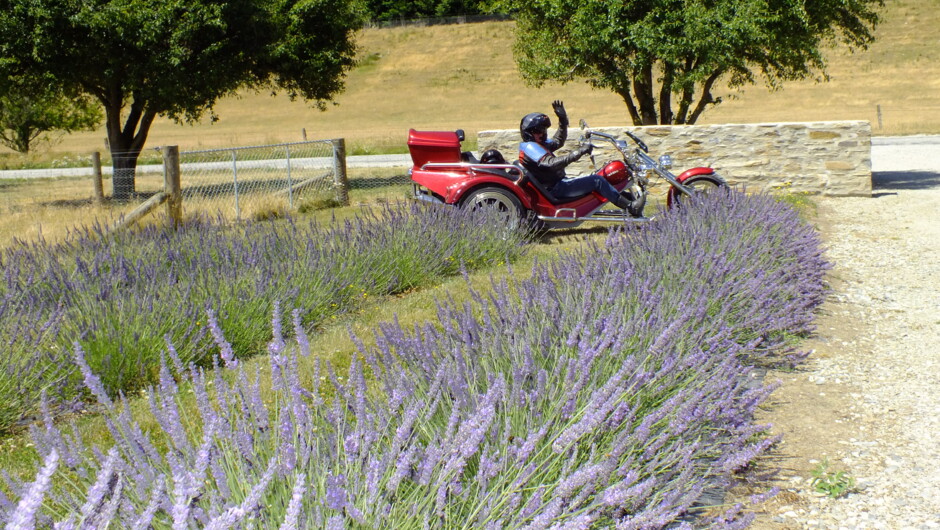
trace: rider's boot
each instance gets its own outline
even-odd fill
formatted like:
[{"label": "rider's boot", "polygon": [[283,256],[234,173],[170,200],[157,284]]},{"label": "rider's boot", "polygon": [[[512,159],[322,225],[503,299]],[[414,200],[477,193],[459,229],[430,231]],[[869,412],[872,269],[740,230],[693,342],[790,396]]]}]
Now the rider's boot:
[{"label": "rider's boot", "polygon": [[643,209],[645,205],[645,195],[633,200],[632,194],[622,193],[618,195],[617,200],[611,201],[617,207],[624,210],[632,217],[642,217]]}]

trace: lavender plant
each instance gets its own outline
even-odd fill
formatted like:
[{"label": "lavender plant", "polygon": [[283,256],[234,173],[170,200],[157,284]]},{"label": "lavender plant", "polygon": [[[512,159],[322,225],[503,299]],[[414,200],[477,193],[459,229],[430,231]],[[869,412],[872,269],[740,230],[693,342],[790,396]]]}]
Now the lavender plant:
[{"label": "lavender plant", "polygon": [[[41,524],[228,528],[387,528],[743,528],[750,520],[736,507],[706,518],[696,505],[705,490],[722,486],[730,472],[744,466],[776,440],[753,421],[753,411],[771,390],[751,381],[752,364],[772,360],[788,349],[780,335],[805,332],[824,289],[821,279],[826,265],[812,231],[762,196],[712,194],[703,204],[669,213],[655,229],[637,234],[614,233],[603,251],[583,253],[538,266],[529,280],[500,284],[463,307],[441,302],[437,321],[410,331],[393,322],[376,329],[377,346],[361,347],[344,376],[312,359],[298,312],[292,314],[296,346],[289,347],[281,326],[280,304],[274,305],[267,377],[243,364],[209,369],[186,363],[169,347],[150,399],[150,412],[159,429],[150,434],[129,413],[126,403],[111,400],[86,367],[85,380],[106,409],[113,447],[89,447],[48,419],[32,433],[43,463],[33,483],[11,485],[16,500],[0,498],[0,511],[8,521],[34,520]],[[747,281],[760,268],[764,282]],[[47,475],[64,477],[46,487]]]},{"label": "lavender plant", "polygon": [[4,276],[0,291],[0,337],[6,350],[0,362],[0,401],[10,404],[0,411],[0,431],[35,409],[41,387],[53,385],[66,375],[51,369],[68,365],[67,354],[74,340],[81,344],[89,365],[99,374],[109,394],[143,388],[157,379],[160,353],[169,339],[184,363],[204,363],[217,351],[206,314],[211,313],[217,325],[224,329],[234,356],[242,357],[263,351],[271,335],[269,319],[276,299],[299,309],[302,324],[309,328],[332,316],[354,309],[367,297],[401,292],[457,273],[461,266],[472,268],[520,256],[523,237],[507,237],[482,228],[485,218],[455,209],[428,209],[401,205],[328,226],[298,221],[253,224],[231,227],[198,220],[174,233],[152,227],[140,233],[108,237],[87,229],[60,245],[22,244],[0,256]]}]

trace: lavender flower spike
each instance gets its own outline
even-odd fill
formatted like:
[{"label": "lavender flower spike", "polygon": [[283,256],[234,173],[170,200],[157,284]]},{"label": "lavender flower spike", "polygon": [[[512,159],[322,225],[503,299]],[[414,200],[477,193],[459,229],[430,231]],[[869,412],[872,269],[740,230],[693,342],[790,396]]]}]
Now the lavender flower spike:
[{"label": "lavender flower spike", "polygon": [[106,406],[109,410],[114,408],[114,404],[108,395],[100,379],[92,370],[86,361],[83,349],[77,341],[73,343],[74,347],[74,359],[82,374],[85,386],[91,391],[102,405]]},{"label": "lavender flower spike", "polygon": [[213,338],[220,350],[220,355],[225,364],[226,368],[235,368],[238,363],[231,345],[224,337],[224,335],[218,323],[216,316],[215,311],[211,309],[207,309],[207,320],[209,328]]},{"label": "lavender flower spike", "polygon": [[302,323],[299,310],[295,308],[292,312],[292,322],[296,339],[297,342],[300,348],[300,353],[302,357],[308,357],[310,354],[310,347],[309,338],[304,329]]},{"label": "lavender flower spike", "polygon": [[58,465],[60,455],[53,449],[46,459],[34,482],[28,488],[16,507],[9,521],[6,526],[6,530],[30,530],[34,528],[36,514],[50,485],[52,476]]},{"label": "lavender flower spike", "polygon": [[249,493],[241,504],[230,508],[214,519],[204,528],[207,530],[220,530],[232,527],[237,522],[256,507],[260,501],[263,494],[273,477],[278,466],[275,458],[272,458],[269,462],[268,466],[264,474],[256,485],[251,489]]},{"label": "lavender flower spike", "polygon": [[300,472],[296,477],[291,499],[288,506],[284,520],[279,530],[298,530],[299,517],[303,499],[306,488],[306,475]]},{"label": "lavender flower spike", "polygon": [[97,474],[94,485],[90,489],[86,497],[86,501],[81,509],[82,518],[87,519],[96,511],[100,508],[101,504],[104,499],[111,491],[111,480],[118,457],[117,448],[113,447],[109,450],[106,461]]}]

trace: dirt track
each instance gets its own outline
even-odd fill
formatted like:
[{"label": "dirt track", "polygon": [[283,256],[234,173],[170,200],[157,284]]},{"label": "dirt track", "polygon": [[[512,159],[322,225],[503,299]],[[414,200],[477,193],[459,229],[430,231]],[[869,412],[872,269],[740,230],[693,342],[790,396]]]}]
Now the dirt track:
[{"label": "dirt track", "polygon": [[[819,315],[817,336],[803,346],[815,350],[801,371],[770,373],[768,380],[780,379],[784,384],[768,401],[763,419],[785,438],[764,467],[783,470],[777,483],[782,493],[760,506],[754,529],[841,528],[927,529],[940,528],[940,297],[940,140],[931,147],[919,146],[911,153],[873,161],[874,191],[873,198],[818,198],[818,222],[834,266],[830,276],[833,290]],[[833,500],[814,491],[811,473],[827,460],[830,472],[845,471],[856,480],[855,492]]]}]

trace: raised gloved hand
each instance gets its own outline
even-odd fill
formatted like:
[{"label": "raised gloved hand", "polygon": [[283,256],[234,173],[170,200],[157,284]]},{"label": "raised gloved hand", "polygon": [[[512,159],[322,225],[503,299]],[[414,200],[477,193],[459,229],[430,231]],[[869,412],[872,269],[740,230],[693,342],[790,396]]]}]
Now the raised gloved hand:
[{"label": "raised gloved hand", "polygon": [[563,127],[567,127],[569,122],[567,114],[562,101],[560,100],[555,100],[552,104],[553,109],[559,121],[559,125]]}]

